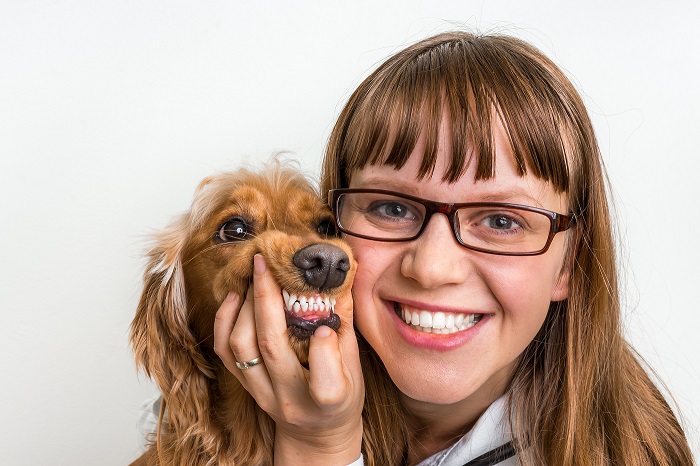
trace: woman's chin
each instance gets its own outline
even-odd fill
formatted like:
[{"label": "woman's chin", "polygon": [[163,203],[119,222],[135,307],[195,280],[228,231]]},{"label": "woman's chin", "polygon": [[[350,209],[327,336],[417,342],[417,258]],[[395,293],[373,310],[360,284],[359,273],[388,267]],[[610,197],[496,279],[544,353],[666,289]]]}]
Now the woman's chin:
[{"label": "woman's chin", "polygon": [[395,376],[390,374],[394,382],[399,390],[406,398],[420,402],[441,405],[448,405],[460,402],[471,397],[477,390],[476,383],[470,383],[463,378],[458,382],[451,377],[444,377],[437,378],[433,375],[428,374],[418,375],[413,372],[408,374],[404,372]]},{"label": "woman's chin", "polygon": [[408,400],[439,405],[450,405],[463,402],[482,404],[486,400],[487,404],[504,394],[511,378],[513,368],[512,364],[498,369],[494,369],[490,377],[465,367],[461,367],[455,370],[447,370],[444,366],[440,367],[432,364],[422,368],[416,365],[409,370],[405,367],[392,367],[388,364],[387,369],[391,378],[399,390]]}]

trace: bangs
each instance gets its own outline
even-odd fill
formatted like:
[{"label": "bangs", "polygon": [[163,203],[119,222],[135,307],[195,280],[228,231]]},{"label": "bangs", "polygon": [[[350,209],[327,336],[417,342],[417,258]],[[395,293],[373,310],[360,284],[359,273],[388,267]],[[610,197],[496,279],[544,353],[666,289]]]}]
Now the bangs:
[{"label": "bangs", "polygon": [[442,181],[455,182],[463,175],[471,163],[476,163],[476,179],[487,179],[495,176],[494,119],[500,119],[510,143],[518,173],[522,176],[529,172],[535,176],[549,182],[559,191],[568,191],[570,174],[567,149],[578,145],[564,139],[576,133],[571,101],[577,97],[576,92],[558,68],[535,48],[519,40],[503,36],[476,36],[463,33],[441,34],[403,50],[382,65],[356,90],[339,121],[345,121],[339,148],[339,182],[346,187],[350,174],[368,165],[389,165],[399,169],[404,166],[421,137],[425,138],[425,147],[418,174],[419,179],[432,175],[436,165],[440,128],[443,118],[448,118],[452,133],[451,144],[451,158],[442,177]]}]

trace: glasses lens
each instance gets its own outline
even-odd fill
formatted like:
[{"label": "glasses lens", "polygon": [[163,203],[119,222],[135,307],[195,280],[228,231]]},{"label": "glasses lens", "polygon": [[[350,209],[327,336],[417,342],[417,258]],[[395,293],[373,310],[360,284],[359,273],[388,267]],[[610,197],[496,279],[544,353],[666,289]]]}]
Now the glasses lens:
[{"label": "glasses lens", "polygon": [[457,233],[461,241],[466,245],[489,251],[511,253],[529,253],[539,251],[545,247],[549,238],[551,227],[551,221],[550,217],[540,212],[498,205],[462,208],[457,211]]},{"label": "glasses lens", "polygon": [[342,194],[338,200],[338,222],[342,230],[350,234],[355,234],[371,238],[395,240],[412,238],[419,232],[423,223],[426,211],[423,205],[403,198],[382,193],[370,193],[355,192]]}]

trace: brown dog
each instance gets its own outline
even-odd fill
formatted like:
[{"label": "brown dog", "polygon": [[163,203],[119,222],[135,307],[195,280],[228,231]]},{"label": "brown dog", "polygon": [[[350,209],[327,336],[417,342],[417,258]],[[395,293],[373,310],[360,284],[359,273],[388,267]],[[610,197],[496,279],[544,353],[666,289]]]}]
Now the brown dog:
[{"label": "brown dog", "polygon": [[265,257],[269,269],[283,290],[290,342],[302,364],[307,363],[309,338],[318,325],[327,325],[337,330],[342,320],[332,311],[336,298],[350,288],[355,267],[350,248],[341,240],[333,236],[334,224],[329,208],[323,204],[306,179],[295,170],[277,163],[260,173],[243,170],[206,178],[198,188],[191,209],[157,236],[144,277],[144,288],[131,329],[131,341],[138,365],[157,383],[163,397],[156,442],[148,452],[133,464],[166,465],[271,465],[275,428],[272,421],[225,367],[213,350],[213,326],[217,310],[229,291],[245,297],[252,275],[253,254],[260,253]]}]

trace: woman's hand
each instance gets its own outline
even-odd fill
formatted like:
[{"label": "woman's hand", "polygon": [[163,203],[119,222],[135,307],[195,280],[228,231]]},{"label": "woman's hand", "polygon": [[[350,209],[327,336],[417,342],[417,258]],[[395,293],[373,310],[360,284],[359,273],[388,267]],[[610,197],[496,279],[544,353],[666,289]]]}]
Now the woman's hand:
[{"label": "woman's hand", "polygon": [[[311,466],[315,464],[332,465],[345,465],[357,460],[360,455],[362,435],[361,413],[364,399],[364,386],[352,318],[352,299],[349,292],[337,301],[335,309],[342,322],[338,334],[325,326],[319,327],[311,338],[309,352],[309,370],[303,369],[289,343],[280,288],[267,270],[264,258],[256,254],[254,261],[253,297],[250,290],[245,302],[240,307],[240,297],[230,294],[217,312],[214,330],[215,350],[226,366],[276,423],[274,464]],[[243,370],[236,366],[236,362],[250,361],[260,357],[263,362]]]}]

